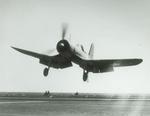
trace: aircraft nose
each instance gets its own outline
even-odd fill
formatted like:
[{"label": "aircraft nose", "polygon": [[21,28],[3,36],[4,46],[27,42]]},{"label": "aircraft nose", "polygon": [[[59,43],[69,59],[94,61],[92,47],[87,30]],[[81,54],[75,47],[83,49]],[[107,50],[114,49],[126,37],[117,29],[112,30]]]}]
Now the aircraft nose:
[{"label": "aircraft nose", "polygon": [[57,47],[56,48],[59,53],[63,53],[69,50],[70,49],[70,45],[67,40],[61,40],[57,43]]}]

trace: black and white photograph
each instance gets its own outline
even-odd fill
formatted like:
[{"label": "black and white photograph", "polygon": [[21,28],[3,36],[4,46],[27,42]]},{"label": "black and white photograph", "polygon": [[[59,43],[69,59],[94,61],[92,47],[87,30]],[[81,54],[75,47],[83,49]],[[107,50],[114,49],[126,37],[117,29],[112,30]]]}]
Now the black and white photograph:
[{"label": "black and white photograph", "polygon": [[0,0],[0,84],[0,116],[150,116],[150,46],[150,0]]}]

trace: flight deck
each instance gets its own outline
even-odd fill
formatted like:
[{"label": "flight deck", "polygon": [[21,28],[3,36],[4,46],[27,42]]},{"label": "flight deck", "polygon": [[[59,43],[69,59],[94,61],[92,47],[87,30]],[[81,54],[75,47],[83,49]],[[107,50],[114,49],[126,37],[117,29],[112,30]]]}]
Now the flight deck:
[{"label": "flight deck", "polygon": [[84,93],[84,94],[80,93],[76,94],[70,93],[52,93],[49,95],[45,96],[45,94],[41,93],[19,93],[15,92],[17,93],[0,93],[0,115],[3,116],[92,116],[143,116],[149,116],[150,112],[150,102],[149,95],[121,95],[101,94],[88,94]]}]

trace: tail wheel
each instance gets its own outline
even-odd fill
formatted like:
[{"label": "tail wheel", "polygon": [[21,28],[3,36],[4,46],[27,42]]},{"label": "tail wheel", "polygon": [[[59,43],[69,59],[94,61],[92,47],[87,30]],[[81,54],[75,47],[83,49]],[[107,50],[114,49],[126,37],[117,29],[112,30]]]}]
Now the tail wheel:
[{"label": "tail wheel", "polygon": [[48,76],[49,68],[45,68],[43,71],[43,74],[45,77]]},{"label": "tail wheel", "polygon": [[88,71],[84,70],[83,73],[83,81],[87,81],[88,77]]}]

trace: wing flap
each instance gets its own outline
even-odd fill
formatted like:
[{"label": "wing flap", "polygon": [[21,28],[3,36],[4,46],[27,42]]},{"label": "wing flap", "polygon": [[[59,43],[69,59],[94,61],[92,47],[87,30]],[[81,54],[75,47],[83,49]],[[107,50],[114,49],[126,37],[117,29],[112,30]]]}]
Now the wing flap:
[{"label": "wing flap", "polygon": [[114,70],[112,66],[106,66],[104,67],[100,67],[100,71],[101,73],[106,72],[113,72]]}]

